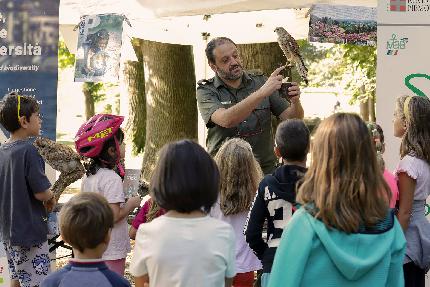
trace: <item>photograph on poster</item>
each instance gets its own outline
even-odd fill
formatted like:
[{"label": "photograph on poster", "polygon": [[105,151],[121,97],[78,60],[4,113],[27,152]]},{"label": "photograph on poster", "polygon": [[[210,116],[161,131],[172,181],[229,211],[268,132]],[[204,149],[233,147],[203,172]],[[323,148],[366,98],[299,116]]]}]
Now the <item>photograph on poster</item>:
[{"label": "photograph on poster", "polygon": [[78,52],[76,56],[75,77],[75,81],[80,82],[117,82],[118,78],[120,55],[122,40],[122,34],[123,16],[115,14],[104,14],[100,15],[83,16],[79,27],[78,46]]},{"label": "photograph on poster", "polygon": [[309,31],[309,41],[314,42],[361,45],[374,46],[376,45],[377,24],[376,19],[376,8],[336,5],[315,5],[310,14]]}]

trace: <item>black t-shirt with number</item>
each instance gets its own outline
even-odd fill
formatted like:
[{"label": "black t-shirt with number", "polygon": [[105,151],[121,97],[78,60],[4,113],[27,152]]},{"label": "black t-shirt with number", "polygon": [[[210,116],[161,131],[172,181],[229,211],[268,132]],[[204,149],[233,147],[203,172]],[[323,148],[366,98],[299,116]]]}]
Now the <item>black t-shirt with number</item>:
[{"label": "black t-shirt with number", "polygon": [[[296,196],[296,184],[304,175],[307,169],[303,167],[294,165],[283,165],[275,170],[272,175],[266,175],[260,184],[252,207],[248,217],[245,229],[246,240],[257,256],[262,261],[263,267],[263,273],[270,273],[276,251],[284,229],[293,214]],[[267,221],[267,240],[263,240],[263,226],[265,221]]]}]

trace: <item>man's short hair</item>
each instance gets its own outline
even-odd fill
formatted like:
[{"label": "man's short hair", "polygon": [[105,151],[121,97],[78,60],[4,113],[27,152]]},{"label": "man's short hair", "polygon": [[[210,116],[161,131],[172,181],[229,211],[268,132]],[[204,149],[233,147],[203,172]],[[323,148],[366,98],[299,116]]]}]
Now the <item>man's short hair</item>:
[{"label": "man's short hair", "polygon": [[83,253],[85,249],[94,249],[105,240],[107,234],[114,224],[113,213],[109,204],[103,196],[93,192],[82,192],[73,197],[61,208],[60,217],[60,229],[63,240]]},{"label": "man's short hair", "polygon": [[210,63],[215,63],[215,57],[213,52],[216,47],[228,42],[232,43],[234,46],[238,46],[229,38],[225,37],[217,37],[208,42],[208,43],[205,50],[206,56],[207,58]]},{"label": "man's short hair", "polygon": [[279,124],[276,131],[275,139],[276,145],[283,159],[289,161],[303,161],[306,157],[309,150],[310,140],[310,134],[309,130],[305,124],[303,120],[293,119],[287,119]]},{"label": "man's short hair", "polygon": [[[39,110],[39,105],[35,99],[30,96],[20,95],[15,92],[11,92],[3,97],[3,98],[0,102],[0,123],[6,130],[10,132],[14,132],[21,128],[21,126],[18,120],[18,116],[19,116],[25,116],[28,122],[33,113],[37,113]],[[18,114],[18,96],[19,98],[19,115]]]}]

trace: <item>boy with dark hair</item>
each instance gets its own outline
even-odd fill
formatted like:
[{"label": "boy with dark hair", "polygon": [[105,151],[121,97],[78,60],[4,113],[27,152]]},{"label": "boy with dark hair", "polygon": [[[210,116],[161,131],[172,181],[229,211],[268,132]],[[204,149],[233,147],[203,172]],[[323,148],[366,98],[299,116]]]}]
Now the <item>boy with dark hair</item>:
[{"label": "boy with dark hair", "polygon": [[83,287],[90,286],[119,287],[130,287],[129,282],[118,274],[108,269],[101,257],[107,248],[110,238],[110,232],[114,224],[113,212],[107,200],[102,196],[94,192],[82,192],[69,200],[62,208],[60,214],[60,229],[63,240],[72,246],[75,257],[70,260],[68,265],[48,276],[42,283],[42,287],[55,287],[60,286],[64,287],[79,286]]},{"label": "boy with dark hair", "polygon": [[[308,129],[302,120],[292,119],[281,122],[276,130],[274,152],[278,158],[282,158],[283,165],[277,168],[272,175],[266,175],[260,183],[253,205],[249,214],[247,223],[245,229],[246,240],[257,256],[261,261],[263,265],[263,273],[261,279],[261,286],[264,287],[268,286],[268,281],[277,247],[279,244],[283,230],[292,216],[296,202],[296,184],[304,175],[306,171],[306,161],[310,143],[310,134]],[[267,219],[267,241],[265,242],[262,236],[264,223]]]},{"label": "boy with dark hair", "polygon": [[10,134],[9,139],[0,146],[0,240],[3,244],[6,252],[11,276],[12,286],[30,287],[38,286],[48,274],[50,269],[49,253],[47,239],[47,212],[53,208],[55,201],[53,194],[49,189],[51,185],[44,171],[44,162],[28,138],[40,135],[41,121],[39,114],[39,105],[34,98],[27,96],[22,96],[16,93],[9,93],[0,102],[0,123]]}]

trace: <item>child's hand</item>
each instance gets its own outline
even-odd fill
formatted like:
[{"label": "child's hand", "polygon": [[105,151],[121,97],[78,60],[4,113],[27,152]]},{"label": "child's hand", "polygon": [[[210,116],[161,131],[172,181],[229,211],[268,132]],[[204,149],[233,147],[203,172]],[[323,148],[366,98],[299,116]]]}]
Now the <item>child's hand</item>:
[{"label": "child's hand", "polygon": [[54,208],[57,202],[56,201],[55,197],[53,197],[47,201],[43,202],[44,205],[46,210],[48,211],[46,212],[51,212]]},{"label": "child's hand", "polygon": [[129,204],[134,208],[132,209],[140,207],[141,201],[141,200],[140,196],[134,196],[128,199]]}]

